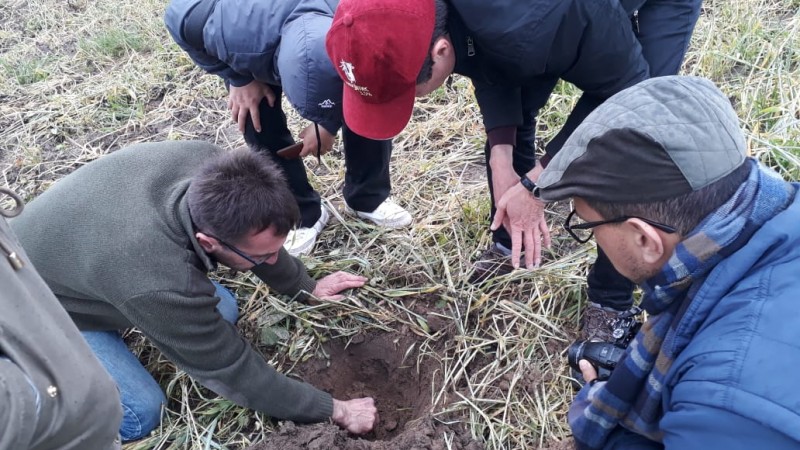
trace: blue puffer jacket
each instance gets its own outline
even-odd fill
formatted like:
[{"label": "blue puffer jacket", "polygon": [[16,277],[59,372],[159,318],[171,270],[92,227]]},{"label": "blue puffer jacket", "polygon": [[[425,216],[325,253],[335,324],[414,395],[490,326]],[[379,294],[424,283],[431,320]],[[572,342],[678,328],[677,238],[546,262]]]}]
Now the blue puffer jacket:
[{"label": "blue puffer jacket", "polygon": [[243,86],[255,80],[282,88],[288,100],[303,118],[319,124],[332,133],[336,133],[342,124],[341,100],[342,94],[342,82],[325,52],[325,36],[330,26],[338,0],[216,0],[203,29],[203,49],[193,48],[184,36],[184,25],[187,17],[200,0],[172,0],[166,10],[165,23],[174,40],[203,70],[220,76],[233,86]]},{"label": "blue puffer jacket", "polygon": [[800,195],[796,195],[790,206],[765,224],[744,247],[720,263],[710,274],[677,327],[677,335],[691,336],[692,328],[698,331],[668,371],[664,400],[664,414],[659,426],[665,433],[663,443],[667,449],[696,450],[719,449],[800,449],[800,391],[797,387],[800,367],[800,326],[795,322],[800,316]]}]

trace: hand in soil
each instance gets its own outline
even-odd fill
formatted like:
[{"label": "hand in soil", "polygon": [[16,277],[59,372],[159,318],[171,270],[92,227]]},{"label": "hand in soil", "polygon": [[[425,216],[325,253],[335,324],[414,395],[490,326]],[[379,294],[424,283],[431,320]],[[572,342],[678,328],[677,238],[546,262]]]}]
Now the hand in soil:
[{"label": "hand in soil", "polygon": [[335,301],[342,300],[345,296],[338,294],[347,289],[362,287],[367,281],[366,277],[339,271],[322,278],[317,281],[317,285],[312,294],[320,300]]},{"label": "hand in soil", "polygon": [[378,414],[372,398],[367,397],[343,401],[333,399],[333,414],[332,419],[335,423],[349,432],[355,434],[363,434],[372,430],[378,421]]}]

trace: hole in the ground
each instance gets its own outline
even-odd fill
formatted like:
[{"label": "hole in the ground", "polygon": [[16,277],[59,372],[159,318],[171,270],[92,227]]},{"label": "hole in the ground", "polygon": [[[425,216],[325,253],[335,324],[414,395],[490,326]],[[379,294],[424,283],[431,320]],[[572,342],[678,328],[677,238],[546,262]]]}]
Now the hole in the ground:
[{"label": "hole in the ground", "polygon": [[433,374],[439,367],[439,363],[430,358],[417,359],[420,342],[411,335],[373,332],[348,338],[332,340],[322,345],[330,359],[314,358],[296,367],[296,372],[307,382],[330,393],[335,398],[342,400],[363,397],[374,397],[381,421],[373,432],[363,437],[376,440],[389,440],[404,430],[406,423],[428,415],[431,405],[431,383]]}]

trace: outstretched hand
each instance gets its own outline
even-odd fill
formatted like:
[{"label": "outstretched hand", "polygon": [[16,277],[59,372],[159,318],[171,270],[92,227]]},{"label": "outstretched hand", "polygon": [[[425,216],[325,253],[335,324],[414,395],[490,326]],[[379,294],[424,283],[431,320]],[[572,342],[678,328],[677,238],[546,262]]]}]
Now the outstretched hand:
[{"label": "outstretched hand", "polygon": [[340,295],[341,292],[347,289],[362,287],[368,279],[365,277],[341,271],[339,271],[324,277],[317,281],[317,284],[312,294],[320,300],[335,301],[343,299],[345,295]]},{"label": "outstretched hand", "polygon": [[342,401],[333,399],[333,414],[331,418],[335,423],[349,432],[355,434],[363,434],[372,430],[379,420],[378,413],[372,398],[368,397]]},{"label": "outstretched hand", "polygon": [[491,227],[492,231],[496,230],[502,225],[506,226],[506,231],[511,235],[512,247],[511,261],[515,269],[519,267],[520,256],[523,247],[525,251],[525,264],[528,269],[538,268],[541,263],[541,255],[542,243],[546,247],[550,246],[551,240],[544,214],[544,202],[534,198],[526,188],[518,182],[502,196],[496,204],[496,211]]},{"label": "outstretched hand", "polygon": [[230,92],[228,102],[228,107],[231,112],[232,120],[238,123],[238,128],[241,133],[245,132],[246,121],[249,114],[255,130],[260,133],[262,129],[260,117],[259,106],[262,99],[266,98],[270,107],[274,106],[276,99],[275,95],[271,88],[266,84],[254,80],[245,86],[239,87],[230,86]]},{"label": "outstretched hand", "polygon": [[[514,176],[513,185],[501,193],[497,192],[497,186],[494,186],[494,196],[496,211],[490,228],[493,232],[503,226],[510,235],[512,242],[511,262],[515,269],[519,268],[521,251],[525,249],[525,265],[528,270],[540,267],[542,246],[550,247],[551,239],[544,213],[544,202],[533,197],[529,191],[520,183],[518,177],[512,168],[512,155],[510,146],[499,145],[492,148],[492,161],[495,161],[495,148],[497,148],[497,168],[492,162],[493,182],[495,177],[494,172],[503,172],[505,180],[509,178],[509,173]],[[544,168],[539,160],[527,176],[536,183]]]}]

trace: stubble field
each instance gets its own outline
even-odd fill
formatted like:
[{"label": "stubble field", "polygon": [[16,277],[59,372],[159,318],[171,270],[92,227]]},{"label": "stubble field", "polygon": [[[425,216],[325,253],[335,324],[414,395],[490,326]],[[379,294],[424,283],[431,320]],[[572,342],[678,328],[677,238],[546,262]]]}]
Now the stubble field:
[{"label": "stubble field", "polygon": [[[341,192],[344,169],[340,143],[321,162],[308,161],[309,175],[334,215],[312,255],[304,259],[314,276],[345,269],[369,276],[370,283],[339,304],[305,305],[274,295],[252,276],[216,273],[240,298],[240,331],[277,368],[340,395],[374,395],[383,421],[365,442],[349,439],[330,425],[306,428],[323,448],[404,448],[476,449],[569,448],[569,429],[564,417],[573,395],[564,351],[573,338],[584,302],[585,276],[595,253],[594,244],[574,245],[560,226],[567,205],[551,205],[549,217],[554,243],[539,271],[519,271],[477,287],[466,282],[474,257],[490,243],[487,224],[489,206],[483,157],[483,129],[469,81],[457,77],[452,85],[419,102],[411,123],[395,140],[392,175],[394,197],[415,215],[411,228],[385,232],[346,213]],[[165,1],[112,2],[105,0],[1,0],[0,5],[0,181],[29,200],[81,165],[135,142],[200,138],[230,149],[244,144],[226,111],[226,92],[220,79],[203,73],[172,43],[162,23]],[[800,179],[800,17],[798,0],[706,1],[682,73],[712,78],[731,99],[745,128],[751,154],[794,181]],[[125,449],[200,449],[291,448],[280,438],[299,431],[222,399],[195,383],[134,331],[126,337],[168,394],[169,404],[160,427],[147,439],[126,445]],[[559,127],[579,94],[574,87],[561,83],[540,115],[538,138],[545,143]],[[292,115],[292,129],[298,133],[306,124]]]}]

